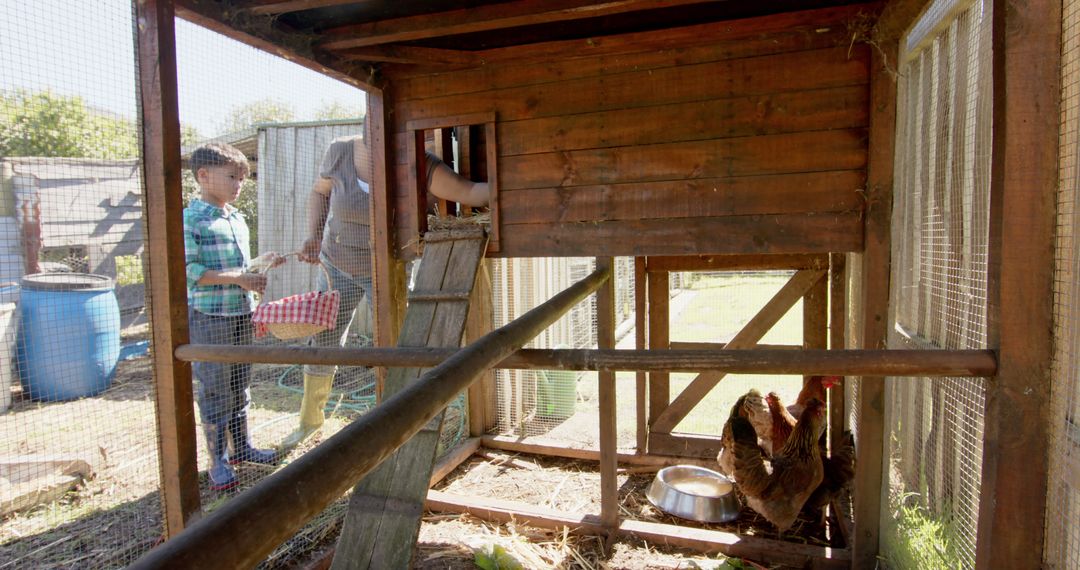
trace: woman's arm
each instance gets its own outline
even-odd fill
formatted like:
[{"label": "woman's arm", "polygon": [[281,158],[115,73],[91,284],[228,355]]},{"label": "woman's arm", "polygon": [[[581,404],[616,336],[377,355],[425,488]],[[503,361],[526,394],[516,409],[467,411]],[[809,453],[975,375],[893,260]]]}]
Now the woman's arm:
[{"label": "woman's arm", "polygon": [[474,182],[459,175],[440,161],[435,167],[432,175],[429,189],[431,193],[442,199],[470,206],[483,206],[489,203],[489,185],[485,182]]},{"label": "woman's arm", "polygon": [[314,184],[308,199],[307,210],[307,232],[308,236],[302,246],[298,256],[299,260],[311,263],[318,263],[324,229],[329,208],[329,199],[333,184],[333,180],[329,178],[319,178]]}]

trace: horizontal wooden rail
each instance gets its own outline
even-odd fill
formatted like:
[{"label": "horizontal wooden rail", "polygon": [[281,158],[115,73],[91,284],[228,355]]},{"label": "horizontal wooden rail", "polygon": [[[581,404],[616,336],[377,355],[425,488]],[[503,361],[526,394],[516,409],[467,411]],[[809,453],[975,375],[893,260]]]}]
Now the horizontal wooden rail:
[{"label": "horizontal wooden rail", "polygon": [[[518,350],[495,364],[494,368],[517,369],[581,370],[672,372],[699,372],[711,370],[743,374],[822,374],[864,376],[937,376],[970,377],[994,376],[997,368],[995,352],[987,350],[797,350],[774,348],[770,349],[718,350],[528,349]],[[233,362],[252,362],[278,364],[328,364],[352,366],[423,367],[436,365],[457,354],[458,349],[420,348],[365,348],[192,345],[179,346],[174,353],[178,359],[188,361]]]},{"label": "horizontal wooden rail", "polygon": [[528,342],[602,285],[611,275],[611,270],[603,267],[507,325],[484,336],[425,373],[416,381],[293,462],[236,497],[212,513],[136,561],[132,568],[253,568],[305,523],[339,498],[432,419],[453,399],[483,373]]}]

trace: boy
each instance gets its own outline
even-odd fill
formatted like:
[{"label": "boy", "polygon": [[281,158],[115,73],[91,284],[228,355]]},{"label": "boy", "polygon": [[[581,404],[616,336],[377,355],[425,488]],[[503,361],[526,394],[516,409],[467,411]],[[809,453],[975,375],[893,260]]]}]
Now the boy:
[{"label": "boy", "polygon": [[[262,292],[266,285],[266,276],[245,271],[251,261],[248,229],[242,215],[231,204],[239,197],[242,183],[249,173],[249,166],[245,156],[229,144],[211,143],[198,148],[191,154],[190,165],[200,188],[200,197],[191,201],[183,214],[186,269],[189,307],[190,341],[197,344],[216,344],[239,345],[249,344],[253,330],[251,316],[255,303],[252,292]],[[197,362],[192,365],[194,377],[199,380],[198,397],[203,427],[211,460],[210,474],[211,490],[224,490],[238,485],[237,477],[230,464],[245,461],[262,464],[274,464],[277,459],[276,451],[259,449],[252,446],[247,427],[247,407],[249,403],[250,364],[230,364]],[[226,436],[232,436],[233,454],[228,456]],[[276,266],[285,259],[272,254]]]}]

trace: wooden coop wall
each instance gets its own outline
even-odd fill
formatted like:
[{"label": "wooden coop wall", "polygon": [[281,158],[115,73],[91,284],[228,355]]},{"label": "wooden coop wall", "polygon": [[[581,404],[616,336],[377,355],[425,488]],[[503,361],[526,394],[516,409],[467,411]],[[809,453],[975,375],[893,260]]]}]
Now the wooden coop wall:
[{"label": "wooden coop wall", "polygon": [[[409,121],[432,120],[495,112],[497,128],[499,257],[716,253],[796,253],[857,251],[862,247],[861,193],[866,177],[870,49],[852,38],[852,29],[865,9],[855,6],[605,38],[529,46],[478,68],[435,74],[391,75],[387,92],[388,130],[397,213],[415,211],[414,174],[409,163]],[[407,252],[418,234],[414,217],[398,214],[394,220],[397,250]]]}]

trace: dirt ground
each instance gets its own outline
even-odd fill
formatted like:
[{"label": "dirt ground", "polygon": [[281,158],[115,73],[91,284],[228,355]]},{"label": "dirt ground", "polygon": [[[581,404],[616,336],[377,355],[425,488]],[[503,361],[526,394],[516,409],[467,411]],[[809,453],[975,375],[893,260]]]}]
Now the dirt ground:
[{"label": "dirt ground", "polygon": [[[0,568],[114,568],[127,566],[160,540],[162,529],[154,398],[149,355],[120,362],[114,383],[105,393],[71,402],[42,403],[25,400],[16,391],[12,410],[0,416],[0,457],[46,454],[74,455],[92,466],[93,474],[48,502],[4,516],[0,524]],[[426,513],[420,533],[415,568],[477,568],[477,556],[513,558],[524,568],[752,568],[750,563],[655,547],[640,540],[620,539],[612,545],[610,556],[605,556],[600,539],[509,524],[492,524],[469,516]],[[599,477],[594,464],[554,458],[517,456],[487,450],[486,457],[473,456],[436,487],[457,494],[506,499],[571,512],[599,512]],[[299,370],[286,367],[255,366],[252,390],[253,404],[249,420],[256,443],[265,447],[276,443],[292,429],[301,396]],[[333,545],[346,507],[344,499],[332,506],[269,557],[261,568],[304,568]],[[643,496],[652,474],[620,476],[620,495],[623,517],[775,537],[751,510],[732,525],[705,525],[681,521],[657,511]],[[359,369],[344,372],[335,384],[336,406],[322,433],[307,442],[288,459],[306,451],[363,413],[368,403],[369,372]],[[241,466],[241,491],[274,471],[269,467]],[[202,505],[211,511],[236,494],[209,492],[202,473]],[[816,544],[828,544],[808,530],[797,528],[784,539]],[[146,329],[125,332],[125,343],[146,339]],[[205,466],[200,447],[200,469]]]}]

